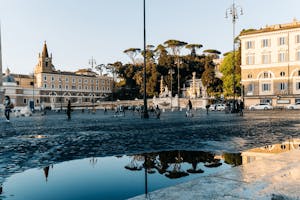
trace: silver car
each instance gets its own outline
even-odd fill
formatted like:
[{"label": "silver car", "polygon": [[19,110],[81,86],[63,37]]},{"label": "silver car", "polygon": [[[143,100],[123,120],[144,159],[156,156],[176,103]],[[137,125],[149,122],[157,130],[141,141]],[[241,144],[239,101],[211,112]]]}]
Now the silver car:
[{"label": "silver car", "polygon": [[300,103],[294,103],[296,104],[291,104],[287,106],[287,109],[300,109]]},{"label": "silver car", "polygon": [[267,103],[259,103],[261,104],[251,105],[249,108],[249,110],[270,110],[274,108],[269,104]]}]

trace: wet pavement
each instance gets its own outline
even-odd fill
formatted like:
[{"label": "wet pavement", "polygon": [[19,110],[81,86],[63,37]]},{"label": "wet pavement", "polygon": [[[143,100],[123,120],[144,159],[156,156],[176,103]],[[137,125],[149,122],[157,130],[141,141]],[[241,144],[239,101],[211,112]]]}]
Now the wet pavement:
[{"label": "wet pavement", "polygon": [[162,113],[161,118],[157,119],[150,114],[150,119],[144,120],[136,113],[128,111],[124,117],[115,117],[111,111],[105,114],[101,110],[94,114],[77,112],[72,112],[72,117],[69,121],[64,113],[49,113],[44,116],[37,114],[31,117],[12,118],[10,123],[5,122],[4,118],[0,119],[0,184],[7,177],[17,172],[36,167],[43,167],[55,163],[82,158],[130,154],[137,154],[145,152],[154,152],[168,150],[194,150],[218,153],[227,152],[240,152],[257,147],[278,143],[291,138],[299,138],[300,111],[276,111],[248,112],[242,117],[237,114],[226,114],[222,112],[210,112],[207,116],[205,111],[195,111],[193,118],[185,118],[185,111],[168,112]]},{"label": "wet pavement", "polygon": [[167,200],[180,199],[184,200],[205,199],[222,199],[238,200],[242,199],[249,200],[300,200],[300,194],[299,188],[300,184],[300,158],[299,142],[298,145],[298,149],[292,150],[290,152],[276,153],[270,153],[267,155],[261,155],[263,152],[256,152],[257,160],[237,167],[203,177],[198,178],[194,180],[174,186],[152,192],[145,195],[141,195],[130,199],[132,200],[155,199],[159,200],[162,199]]}]

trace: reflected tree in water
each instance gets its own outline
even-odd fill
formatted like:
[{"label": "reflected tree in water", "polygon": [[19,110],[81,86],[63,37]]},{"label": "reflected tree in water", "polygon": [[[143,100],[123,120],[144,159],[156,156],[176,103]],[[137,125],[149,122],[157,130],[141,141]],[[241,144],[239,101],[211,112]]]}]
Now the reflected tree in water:
[{"label": "reflected tree in water", "polygon": [[[161,174],[171,179],[176,178],[187,176],[190,174],[199,173],[205,172],[197,166],[200,162],[204,163],[209,167],[217,167],[222,164],[219,160],[214,158],[214,154],[208,152],[198,151],[164,151],[162,152],[157,152],[139,155],[132,156],[132,160],[129,164],[124,167],[127,169],[133,171],[140,171],[144,167],[148,173],[155,173],[157,169],[157,171]],[[191,168],[187,169],[186,171],[182,169],[182,163],[187,163],[191,164]]]}]

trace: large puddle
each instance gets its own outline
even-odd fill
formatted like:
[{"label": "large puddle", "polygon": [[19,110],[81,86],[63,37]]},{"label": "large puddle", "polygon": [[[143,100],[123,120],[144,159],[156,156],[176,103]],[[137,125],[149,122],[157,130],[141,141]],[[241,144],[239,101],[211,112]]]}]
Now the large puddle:
[{"label": "large puddle", "polygon": [[255,148],[239,153],[224,153],[221,155],[216,155],[208,152],[198,151],[185,151],[181,150],[146,153],[135,155],[104,157],[94,157],[83,159],[70,161],[52,165],[28,170],[24,172],[15,174],[8,178],[2,185],[0,198],[21,200],[22,199],[73,199],[125,199],[190,180],[216,173],[231,173],[227,169],[244,164],[250,163],[259,159],[265,159],[270,155],[286,152],[292,150],[300,150],[300,139],[291,139],[282,143]]},{"label": "large puddle", "polygon": [[2,190],[2,197],[5,199],[28,199],[32,200],[37,199],[124,199],[162,188],[180,183],[202,176],[222,171],[236,165],[241,164],[242,160],[240,154],[226,154],[227,161],[222,160],[219,156],[214,155],[210,153],[198,151],[166,151],[163,152],[126,156],[100,157],[83,159],[65,162],[44,167],[43,169],[37,168],[28,170],[22,173],[15,174],[10,177],[4,182]]}]

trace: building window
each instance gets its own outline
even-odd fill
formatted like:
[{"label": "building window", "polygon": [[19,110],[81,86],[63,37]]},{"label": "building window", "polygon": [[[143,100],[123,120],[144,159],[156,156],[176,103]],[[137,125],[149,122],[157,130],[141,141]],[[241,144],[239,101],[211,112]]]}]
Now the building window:
[{"label": "building window", "polygon": [[72,83],[75,83],[75,78],[73,78],[72,81]]},{"label": "building window", "polygon": [[267,83],[263,83],[265,84],[262,84],[262,90],[263,92],[267,92],[271,91],[271,84]]},{"label": "building window", "polygon": [[286,83],[280,83],[279,86],[279,90],[285,90],[287,87]]},{"label": "building window", "polygon": [[253,49],[254,47],[254,41],[247,41],[246,44],[246,49]]},{"label": "building window", "polygon": [[44,88],[47,88],[47,84],[44,84]]},{"label": "building window", "polygon": [[300,61],[300,51],[299,49],[296,53],[296,60],[299,61]]},{"label": "building window", "polygon": [[59,89],[62,89],[62,85],[59,85]]},{"label": "building window", "polygon": [[249,85],[248,86],[248,92],[253,92],[254,88],[254,86],[255,85],[251,84]]},{"label": "building window", "polygon": [[251,65],[255,64],[255,56],[253,55],[247,55],[246,58],[246,63],[247,65]]},{"label": "building window", "polygon": [[285,72],[280,72],[280,76],[283,77],[285,76]]},{"label": "building window", "polygon": [[69,89],[68,85],[66,85],[65,88],[67,91]]},{"label": "building window", "polygon": [[96,82],[97,85],[99,83],[97,79]]},{"label": "building window", "polygon": [[300,35],[296,35],[296,39],[295,37],[296,43],[300,43]]},{"label": "building window", "polygon": [[30,86],[34,86],[34,84],[31,80],[30,85]]},{"label": "building window", "polygon": [[285,62],[287,58],[286,53],[282,52],[281,51],[278,55],[278,62]]},{"label": "building window", "polygon": [[252,78],[252,74],[248,74],[248,78]]},{"label": "building window", "polygon": [[52,76],[51,79],[53,82],[55,80],[54,76]]},{"label": "building window", "polygon": [[102,84],[106,83],[104,82],[106,81],[102,80]]},{"label": "building window", "polygon": [[54,84],[52,84],[51,87],[53,90],[55,88]]},{"label": "building window", "polygon": [[262,56],[262,63],[265,64],[269,64],[270,62],[270,54],[265,54],[263,55]]},{"label": "building window", "polygon": [[84,83],[88,83],[88,80],[86,79],[85,78]]},{"label": "building window", "polygon": [[285,45],[286,43],[286,38],[284,37],[280,37],[278,41],[279,45]]},{"label": "building window", "polygon": [[23,101],[24,104],[27,104],[27,99],[24,98]]},{"label": "building window", "polygon": [[262,42],[262,47],[270,47],[271,41],[270,39],[263,39]]},{"label": "building window", "polygon": [[65,80],[67,82],[69,82],[69,78],[67,76]]},{"label": "building window", "polygon": [[78,79],[78,82],[81,83],[82,81],[82,79]]},{"label": "building window", "polygon": [[76,88],[76,86],[72,86],[72,89],[75,90]]},{"label": "building window", "polygon": [[85,90],[88,90],[88,88],[89,87],[85,86]]},{"label": "building window", "polygon": [[92,78],[90,81],[93,85],[94,82]]},{"label": "building window", "polygon": [[79,90],[83,89],[82,88],[81,85],[78,86]]},{"label": "building window", "polygon": [[48,76],[44,75],[44,81],[47,81],[47,77]]},{"label": "building window", "polygon": [[296,85],[296,89],[299,90],[300,90],[300,82],[297,82]]},{"label": "building window", "polygon": [[264,78],[270,78],[270,74],[268,72],[264,72],[263,77]]}]

